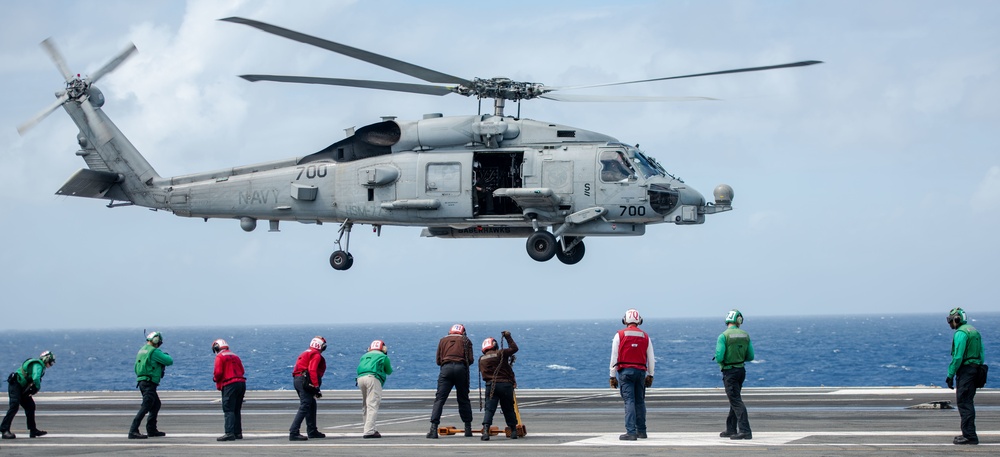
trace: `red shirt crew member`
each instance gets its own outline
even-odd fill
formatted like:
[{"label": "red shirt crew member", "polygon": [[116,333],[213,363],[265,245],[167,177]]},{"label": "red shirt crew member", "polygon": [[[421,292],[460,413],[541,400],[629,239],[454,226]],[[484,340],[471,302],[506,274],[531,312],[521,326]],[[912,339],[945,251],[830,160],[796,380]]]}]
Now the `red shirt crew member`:
[{"label": "red shirt crew member", "polygon": [[246,389],[245,371],[239,356],[229,350],[228,343],[222,339],[218,339],[213,342],[212,349],[216,355],[213,376],[213,380],[222,395],[222,406],[224,414],[225,434],[219,437],[216,441],[232,441],[243,438],[241,416],[241,411]]}]

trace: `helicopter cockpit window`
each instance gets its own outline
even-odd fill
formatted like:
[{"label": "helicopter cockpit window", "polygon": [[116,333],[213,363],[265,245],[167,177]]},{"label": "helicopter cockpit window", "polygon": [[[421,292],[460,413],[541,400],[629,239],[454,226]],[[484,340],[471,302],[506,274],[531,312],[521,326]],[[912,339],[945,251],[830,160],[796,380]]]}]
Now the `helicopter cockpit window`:
[{"label": "helicopter cockpit window", "polygon": [[645,179],[660,174],[658,167],[651,163],[645,155],[640,151],[631,147],[628,152],[632,159],[632,162],[637,170],[642,174]]},{"label": "helicopter cockpit window", "polygon": [[607,150],[601,152],[600,158],[601,166],[601,180],[605,182],[617,182],[628,179],[632,174],[632,168],[622,152],[617,150]]}]

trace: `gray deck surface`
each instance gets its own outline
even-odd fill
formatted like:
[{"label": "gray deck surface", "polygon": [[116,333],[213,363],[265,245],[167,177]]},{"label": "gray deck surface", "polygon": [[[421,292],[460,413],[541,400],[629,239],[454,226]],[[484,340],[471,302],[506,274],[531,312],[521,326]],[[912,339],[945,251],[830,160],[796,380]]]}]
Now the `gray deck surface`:
[{"label": "gray deck surface", "polygon": [[[649,389],[647,395],[649,439],[632,442],[618,441],[618,435],[624,432],[622,401],[614,389],[518,390],[518,401],[528,436],[515,441],[497,435],[487,442],[455,435],[433,440],[425,438],[434,392],[427,390],[386,390],[377,424],[383,439],[362,439],[360,395],[358,391],[327,391],[319,402],[318,425],[328,438],[289,443],[287,430],[298,404],[294,391],[249,391],[243,408],[244,440],[233,442],[215,442],[224,431],[219,392],[161,392],[159,427],[168,436],[143,440],[126,440],[127,429],[140,403],[139,392],[42,392],[36,396],[39,427],[50,432],[46,437],[29,439],[22,412],[15,418],[13,431],[19,438],[0,442],[0,455],[211,455],[296,455],[301,454],[407,456],[504,454],[508,456],[649,455],[713,456],[736,451],[742,456],[899,455],[922,456],[955,453],[1000,454],[1000,390],[980,390],[976,398],[980,446],[952,446],[952,437],[960,434],[958,410],[911,409],[907,407],[930,402],[954,400],[954,390],[916,387],[912,388],[750,388],[743,390],[753,430],[753,441],[734,441],[717,436],[724,428],[728,405],[722,389]],[[453,393],[449,399],[441,425],[462,427]],[[482,418],[475,389],[473,393],[474,429]],[[504,426],[499,410],[493,425]]]}]

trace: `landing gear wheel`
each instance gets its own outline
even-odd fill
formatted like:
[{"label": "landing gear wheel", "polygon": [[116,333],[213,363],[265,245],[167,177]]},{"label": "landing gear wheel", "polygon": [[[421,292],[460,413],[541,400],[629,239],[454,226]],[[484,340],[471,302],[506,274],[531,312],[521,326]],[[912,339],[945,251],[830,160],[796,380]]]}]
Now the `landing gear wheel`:
[{"label": "landing gear wheel", "polygon": [[353,264],[353,256],[345,251],[339,250],[333,253],[330,258],[330,263],[332,267],[336,270],[346,270],[350,268]]},{"label": "landing gear wheel", "polygon": [[[585,256],[585,247],[582,240],[568,251],[564,251],[560,249],[557,249],[556,256],[561,262],[567,265],[572,265],[578,263]],[[575,239],[571,237],[566,237],[565,241],[568,245]]]},{"label": "landing gear wheel", "polygon": [[554,235],[547,231],[540,230],[531,234],[527,240],[526,247],[528,255],[533,259],[540,262],[544,262],[549,260],[555,255],[558,247],[558,243]]}]

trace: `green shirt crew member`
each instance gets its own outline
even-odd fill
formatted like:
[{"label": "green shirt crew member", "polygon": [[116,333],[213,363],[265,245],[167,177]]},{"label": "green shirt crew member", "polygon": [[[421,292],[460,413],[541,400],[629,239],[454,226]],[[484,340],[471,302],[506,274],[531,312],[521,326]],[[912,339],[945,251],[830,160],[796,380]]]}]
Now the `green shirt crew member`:
[{"label": "green shirt crew member", "polygon": [[375,424],[381,400],[383,386],[387,376],[393,372],[390,361],[387,355],[387,347],[383,340],[373,340],[366,353],[361,356],[357,370],[357,384],[362,394],[363,408],[363,419],[364,427],[363,438],[382,438],[376,428]]},{"label": "green shirt crew member", "polygon": [[[159,349],[163,342],[162,333],[154,331],[148,334],[146,338],[147,344],[137,352],[134,370],[137,378],[137,386],[142,394],[142,404],[131,425],[128,436],[129,439],[144,439],[148,437],[161,437],[166,435],[157,429],[157,418],[161,403],[156,390],[165,372],[165,367],[173,364],[173,359],[166,353]],[[148,412],[149,415],[146,426],[147,435],[139,433],[139,425]]]},{"label": "green shirt crew member", "polygon": [[979,443],[975,425],[975,416],[974,399],[976,391],[975,382],[984,360],[984,352],[980,334],[973,326],[969,325],[965,311],[961,308],[954,308],[949,313],[947,320],[950,327],[954,330],[950,363],[946,380],[947,387],[956,389],[957,407],[960,414],[962,435],[954,437],[953,444],[958,445],[974,445]]},{"label": "green shirt crew member", "polygon": [[743,316],[739,310],[733,309],[727,315],[725,322],[727,329],[718,337],[716,347],[714,360],[719,364],[722,374],[724,386],[730,406],[729,412],[726,423],[726,430],[720,433],[720,437],[727,437],[733,440],[752,439],[752,434],[745,405],[741,397],[741,390],[746,377],[745,362],[754,360],[754,349],[748,333],[739,328],[743,322]]},{"label": "green shirt crew member", "polygon": [[46,369],[55,364],[55,356],[49,351],[43,351],[39,357],[25,360],[19,369],[8,376],[9,408],[0,425],[0,432],[2,432],[2,439],[15,439],[16,435],[10,431],[13,420],[20,407],[24,407],[29,436],[33,438],[45,435],[47,432],[37,428],[35,418],[35,404],[32,396],[41,389],[41,381]]}]

